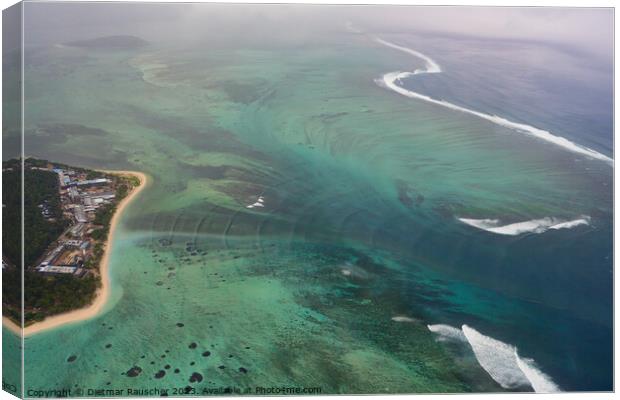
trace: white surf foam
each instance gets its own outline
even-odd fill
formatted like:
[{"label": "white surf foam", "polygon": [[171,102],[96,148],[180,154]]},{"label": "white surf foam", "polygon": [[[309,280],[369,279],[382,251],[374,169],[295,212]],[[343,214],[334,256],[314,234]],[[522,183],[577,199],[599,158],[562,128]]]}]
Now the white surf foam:
[{"label": "white surf foam", "polygon": [[259,196],[256,202],[252,204],[246,206],[246,208],[250,208],[260,207],[264,207],[264,198],[263,196]]},{"label": "white surf foam", "polygon": [[513,389],[520,388],[531,385],[527,377],[519,367],[516,361],[516,349],[512,346],[484,335],[464,324],[462,330],[467,340],[471,346],[475,356],[482,368],[501,386],[506,389]]},{"label": "white surf foam", "polygon": [[416,322],[418,321],[414,318],[409,317],[405,316],[395,316],[391,318],[392,321],[397,322],[404,322],[411,323]]},{"label": "white surf foam", "polygon": [[443,341],[457,341],[466,342],[467,340],[461,329],[449,325],[441,324],[435,324],[433,325],[427,325],[427,328],[432,332],[438,335],[438,340]]},{"label": "white surf foam", "polygon": [[438,335],[438,340],[444,341],[448,340],[464,342],[469,344],[479,365],[501,386],[506,389],[514,389],[532,387],[535,392],[548,393],[561,391],[549,376],[540,370],[532,359],[521,358],[518,354],[516,347],[484,335],[467,325],[463,325],[461,329],[445,324],[426,325],[430,331]]},{"label": "white surf foam", "polygon": [[582,225],[589,225],[590,221],[590,216],[583,216],[575,220],[567,221],[556,218],[548,217],[526,221],[513,223],[505,225],[500,225],[499,219],[480,219],[458,218],[459,221],[482,230],[498,234],[514,236],[525,233],[543,233],[550,229],[558,230],[561,229],[568,229]]},{"label": "white surf foam", "polygon": [[379,43],[389,47],[412,55],[420,58],[425,61],[426,65],[426,69],[419,69],[413,72],[413,74],[422,73],[441,73],[441,67],[432,59],[424,54],[412,49],[392,43],[388,41],[379,38],[375,38],[375,41]]},{"label": "white surf foam", "polygon": [[603,161],[613,166],[613,159],[587,147],[575,143],[563,137],[555,135],[548,131],[525,124],[514,122],[496,115],[491,115],[464,107],[442,100],[438,100],[426,95],[405,89],[396,82],[402,82],[402,79],[418,74],[437,73],[441,73],[441,68],[438,63],[422,53],[406,47],[378,38],[373,38],[376,42],[386,46],[412,55],[422,59],[425,63],[425,69],[418,69],[413,72],[402,72],[400,71],[390,72],[383,75],[382,85],[404,96],[421,100],[475,116],[505,127],[533,136],[566,149],[570,151]]},{"label": "white surf foam", "polygon": [[555,384],[551,378],[537,367],[534,360],[526,358],[520,358],[516,351],[515,354],[517,364],[528,379],[535,392],[540,393],[552,393],[561,391],[559,387]]},{"label": "white surf foam", "polygon": [[574,220],[561,223],[559,223],[548,228],[551,229],[568,229],[581,225],[589,225],[590,221],[590,217],[588,216],[584,216],[584,217]]}]

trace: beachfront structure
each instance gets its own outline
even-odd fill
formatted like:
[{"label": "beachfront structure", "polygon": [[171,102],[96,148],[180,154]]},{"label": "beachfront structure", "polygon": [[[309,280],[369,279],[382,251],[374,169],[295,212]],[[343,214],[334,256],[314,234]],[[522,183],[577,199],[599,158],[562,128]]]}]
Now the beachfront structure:
[{"label": "beachfront structure", "polygon": [[46,266],[54,263],[59,258],[62,253],[64,249],[64,244],[59,244],[53,251],[49,253],[45,259],[39,266],[39,268],[43,266]]},{"label": "beachfront structure", "polygon": [[111,182],[109,179],[105,178],[98,178],[96,179],[86,180],[74,182],[73,184],[74,184],[81,187],[96,186],[109,184]]},{"label": "beachfront structure", "polygon": [[70,232],[73,237],[81,236],[83,232],[85,225],[84,223],[78,223],[71,228]]},{"label": "beachfront structure", "polygon": [[83,243],[83,241],[79,240],[68,240],[64,242],[65,245],[69,247],[81,247]]},{"label": "beachfront structure", "polygon": [[84,211],[83,207],[80,205],[76,205],[74,208],[74,214],[75,218],[78,223],[84,223],[88,222],[88,220]]},{"label": "beachfront structure", "polygon": [[83,197],[83,202],[86,207],[91,207],[95,209],[103,203],[107,203],[115,198],[115,193],[111,192],[105,192],[101,193],[93,194]]},{"label": "beachfront structure", "polygon": [[115,198],[115,193],[113,192],[103,192],[105,193],[95,194],[97,195],[92,195],[92,199],[96,201],[98,199],[106,200],[110,200]]},{"label": "beachfront structure", "polygon": [[79,198],[79,194],[76,187],[72,186],[73,187],[69,187],[68,192],[70,197],[74,200],[78,198]]},{"label": "beachfront structure", "polygon": [[48,265],[44,266],[41,266],[37,268],[39,272],[45,273],[60,274],[73,274],[78,270],[78,266],[52,265]]}]

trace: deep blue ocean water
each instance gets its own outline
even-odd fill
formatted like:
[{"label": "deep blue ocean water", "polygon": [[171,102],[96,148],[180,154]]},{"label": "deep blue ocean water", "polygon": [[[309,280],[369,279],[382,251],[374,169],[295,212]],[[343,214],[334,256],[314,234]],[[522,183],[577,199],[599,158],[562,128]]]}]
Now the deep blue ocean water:
[{"label": "deep blue ocean water", "polygon": [[442,73],[414,78],[404,83],[419,92],[463,106],[541,128],[611,156],[613,151],[613,64],[610,60],[562,45],[545,42],[529,42],[451,37],[447,38],[409,37],[401,38],[401,42],[432,57],[442,68]]},{"label": "deep blue ocean water", "polygon": [[[454,235],[451,240],[453,252],[446,254],[436,253],[432,255],[441,261],[435,265],[459,281],[472,283],[471,287],[455,283],[454,290],[461,293],[451,312],[441,312],[434,316],[438,321],[455,326],[464,323],[479,327],[485,334],[516,346],[521,354],[528,354],[564,390],[611,390],[613,386],[613,219],[611,185],[613,168],[602,168],[592,173],[592,178],[600,182],[599,203],[582,212],[593,216],[593,226],[579,232],[567,230],[508,238],[479,231],[470,236]],[[485,40],[449,37],[417,37],[409,35],[395,36],[389,40],[427,54],[441,66],[443,73],[414,76],[403,81],[404,88],[478,111],[541,128],[613,158],[613,80],[612,63],[588,54],[550,43]],[[439,249],[445,237],[427,236],[416,240],[416,249]],[[483,292],[472,291],[470,304],[463,304],[463,293],[479,287],[485,288]],[[532,147],[543,142],[533,138]]]}]

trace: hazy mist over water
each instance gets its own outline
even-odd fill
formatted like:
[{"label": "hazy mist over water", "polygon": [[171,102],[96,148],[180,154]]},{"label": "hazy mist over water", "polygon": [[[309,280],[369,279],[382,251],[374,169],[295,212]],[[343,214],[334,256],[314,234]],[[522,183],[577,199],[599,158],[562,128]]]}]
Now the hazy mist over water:
[{"label": "hazy mist over water", "polygon": [[[482,105],[486,111],[519,118],[519,107],[530,106],[545,128],[566,130],[571,138],[582,136],[586,144],[611,154],[613,55],[613,13],[608,9],[481,7],[451,7],[275,5],[195,4],[86,4],[26,4],[26,48],[111,35],[135,35],[148,41],[154,46],[202,51],[220,48],[246,48],[303,47],[328,43],[349,24],[372,35],[391,36],[431,55],[446,65],[446,74],[418,80],[415,87],[426,88],[437,97],[456,100],[474,106],[485,90],[506,92],[498,104],[496,98]],[[526,93],[543,94],[535,99]]]},{"label": "hazy mist over water", "polygon": [[347,21],[360,27],[378,33],[401,32],[423,33],[447,37],[467,37],[548,43],[561,46],[567,51],[581,52],[603,58],[609,68],[613,49],[613,12],[609,9],[514,7],[444,7],[303,5],[195,4],[102,3],[74,4],[52,3],[26,4],[27,45],[31,45],[93,37],[109,34],[126,34],[141,35],[148,41],[191,44],[195,42],[232,43],[239,45],[268,45],[267,40],[299,42],[306,35],[339,30]]}]

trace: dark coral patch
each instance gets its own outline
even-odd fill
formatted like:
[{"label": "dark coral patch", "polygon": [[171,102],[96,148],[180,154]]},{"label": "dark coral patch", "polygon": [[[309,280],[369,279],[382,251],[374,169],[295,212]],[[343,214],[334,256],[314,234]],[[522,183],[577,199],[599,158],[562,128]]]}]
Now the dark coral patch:
[{"label": "dark coral patch", "polygon": [[193,342],[188,346],[190,350],[191,349],[195,349],[197,347],[197,343]]},{"label": "dark coral patch", "polygon": [[160,370],[153,376],[157,379],[160,379],[164,377],[166,373],[164,370]]},{"label": "dark coral patch", "polygon": [[76,355],[72,355],[67,358],[67,362],[74,362],[77,358],[77,356]]},{"label": "dark coral patch", "polygon": [[129,377],[137,377],[142,371],[142,369],[140,367],[136,366],[134,366],[127,371],[126,374]]},{"label": "dark coral patch", "polygon": [[240,367],[239,370],[239,372],[243,373],[247,373],[248,371],[246,368],[242,367]]},{"label": "dark coral patch", "polygon": [[202,355],[203,357],[207,357],[211,355],[211,352],[210,351],[206,351],[202,353]]},{"label": "dark coral patch", "polygon": [[179,322],[175,325],[178,327],[182,327],[185,325],[183,323]]},{"label": "dark coral patch", "polygon": [[190,383],[198,383],[202,381],[203,380],[203,376],[199,373],[197,372],[193,372],[189,380]]},{"label": "dark coral patch", "polygon": [[112,346],[112,344],[107,344],[106,343],[105,348],[111,348]]}]

